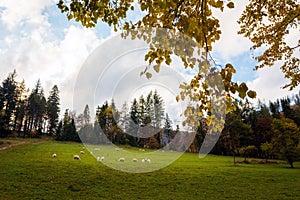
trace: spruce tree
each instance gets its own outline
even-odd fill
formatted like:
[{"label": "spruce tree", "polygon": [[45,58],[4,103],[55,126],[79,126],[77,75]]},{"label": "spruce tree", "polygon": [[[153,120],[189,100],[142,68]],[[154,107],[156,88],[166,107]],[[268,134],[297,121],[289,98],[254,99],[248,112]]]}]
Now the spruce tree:
[{"label": "spruce tree", "polygon": [[54,85],[51,91],[47,101],[47,110],[48,124],[49,122],[48,129],[48,134],[50,135],[54,135],[59,119],[59,115],[60,109],[59,104],[60,106],[59,100],[60,102],[59,95],[59,91],[57,85]]}]

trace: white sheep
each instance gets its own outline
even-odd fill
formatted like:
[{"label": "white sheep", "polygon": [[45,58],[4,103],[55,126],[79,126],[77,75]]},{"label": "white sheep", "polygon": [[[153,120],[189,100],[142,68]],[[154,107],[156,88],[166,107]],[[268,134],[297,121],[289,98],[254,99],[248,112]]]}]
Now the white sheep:
[{"label": "white sheep", "polygon": [[84,151],[80,151],[80,154],[84,154]]},{"label": "white sheep", "polygon": [[100,151],[100,148],[94,148],[94,151]]},{"label": "white sheep", "polygon": [[133,157],[133,162],[138,162],[138,159],[134,158]]},{"label": "white sheep", "polygon": [[53,153],[52,156],[52,158],[55,158],[57,156],[56,153]]},{"label": "white sheep", "polygon": [[146,162],[150,164],[151,164],[151,160],[147,158],[143,158],[145,159],[142,159],[142,163],[146,163]]},{"label": "white sheep", "polygon": [[118,161],[120,162],[124,162],[125,160],[125,158],[119,158]]},{"label": "white sheep", "polygon": [[80,159],[79,155],[74,155],[74,157],[72,157],[76,160],[80,160]]},{"label": "white sheep", "polygon": [[118,151],[121,149],[117,147],[116,146],[115,150]]},{"label": "white sheep", "polygon": [[104,156],[100,157],[97,157],[97,161],[99,162],[103,162],[104,160]]}]

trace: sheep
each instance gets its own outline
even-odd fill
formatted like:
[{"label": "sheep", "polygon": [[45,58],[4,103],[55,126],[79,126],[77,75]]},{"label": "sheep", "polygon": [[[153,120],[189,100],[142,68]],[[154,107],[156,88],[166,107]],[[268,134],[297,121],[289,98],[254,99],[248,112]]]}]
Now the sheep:
[{"label": "sheep", "polygon": [[52,156],[52,158],[55,158],[57,156],[56,153],[53,153]]},{"label": "sheep", "polygon": [[74,157],[72,157],[76,160],[80,160],[80,159],[79,155],[74,155]]},{"label": "sheep", "polygon": [[133,158],[133,162],[137,162],[139,161],[135,158]]},{"label": "sheep", "polygon": [[99,162],[103,162],[104,160],[104,156],[100,157],[97,157],[97,161]]},{"label": "sheep", "polygon": [[116,152],[117,151],[121,150],[119,148],[115,148]]},{"label": "sheep", "polygon": [[147,158],[143,158],[145,159],[142,159],[142,163],[146,163],[151,164],[151,160]]},{"label": "sheep", "polygon": [[80,151],[80,154],[84,154],[84,151]]},{"label": "sheep", "polygon": [[81,148],[84,150],[85,150],[85,147]]},{"label": "sheep", "polygon": [[125,158],[119,158],[118,161],[120,162],[124,162],[125,160]]},{"label": "sheep", "polygon": [[94,151],[100,151],[100,148],[94,148]]}]

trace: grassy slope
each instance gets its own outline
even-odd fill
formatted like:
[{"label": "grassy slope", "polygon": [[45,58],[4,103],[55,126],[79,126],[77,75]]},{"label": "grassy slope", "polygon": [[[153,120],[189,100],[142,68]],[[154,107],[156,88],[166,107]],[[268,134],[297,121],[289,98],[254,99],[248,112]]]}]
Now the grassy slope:
[{"label": "grassy slope", "polygon": [[[300,199],[300,165],[296,163],[297,169],[288,169],[288,165],[278,164],[268,165],[254,164],[241,164],[233,166],[231,157],[209,156],[203,159],[199,159],[197,154],[186,154],[166,168],[152,173],[138,174],[125,173],[111,169],[98,162],[89,154],[81,155],[82,160],[74,161],[71,157],[82,149],[82,144],[48,142],[40,144],[33,144],[11,148],[0,152],[0,199]],[[54,159],[50,157],[54,151],[60,156]]]}]

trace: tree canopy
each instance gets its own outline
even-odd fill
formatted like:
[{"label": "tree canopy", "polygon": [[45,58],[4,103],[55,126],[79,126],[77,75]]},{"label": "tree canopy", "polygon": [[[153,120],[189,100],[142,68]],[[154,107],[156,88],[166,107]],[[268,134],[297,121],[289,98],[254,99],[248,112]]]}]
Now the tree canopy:
[{"label": "tree canopy", "polygon": [[[198,69],[198,72],[190,82],[180,85],[182,91],[176,100],[182,100],[187,97],[201,105],[193,111],[202,117],[203,111],[211,110],[210,95],[220,95],[221,90],[226,92],[221,94],[226,97],[227,112],[235,107],[233,97],[236,93],[242,99],[247,97],[256,98],[256,93],[248,88],[245,82],[240,83],[234,82],[231,77],[237,72],[231,64],[217,64],[211,55],[213,43],[218,41],[221,36],[221,30],[219,19],[213,14],[215,10],[234,9],[234,3],[230,0],[179,0],[175,1],[169,0],[154,1],[150,0],[117,0],[113,1],[105,0],[73,0],[69,1],[61,0],[57,5],[60,10],[67,15],[68,20],[74,19],[86,27],[94,27],[99,20],[113,27],[115,31],[122,30],[124,38],[129,35],[133,38],[141,38],[149,44],[149,52],[145,55],[145,59],[154,70],[159,73],[161,63],[171,65],[171,55],[179,56],[185,68]],[[241,26],[239,33],[250,39],[253,43],[252,49],[259,49],[261,53],[255,57],[258,62],[256,69],[274,65],[276,61],[284,60],[281,70],[290,81],[285,87],[292,89],[299,85],[300,77],[298,51],[299,43],[292,46],[286,42],[287,35],[294,29],[298,30],[300,15],[300,5],[294,0],[279,1],[269,0],[260,1],[250,0],[238,22]],[[210,84],[215,74],[220,75],[224,87],[220,87],[220,83]],[[140,18],[134,20],[127,16],[134,12],[142,13]],[[143,73],[149,79],[152,75],[146,69]],[[162,36],[161,29],[167,30]]]}]

